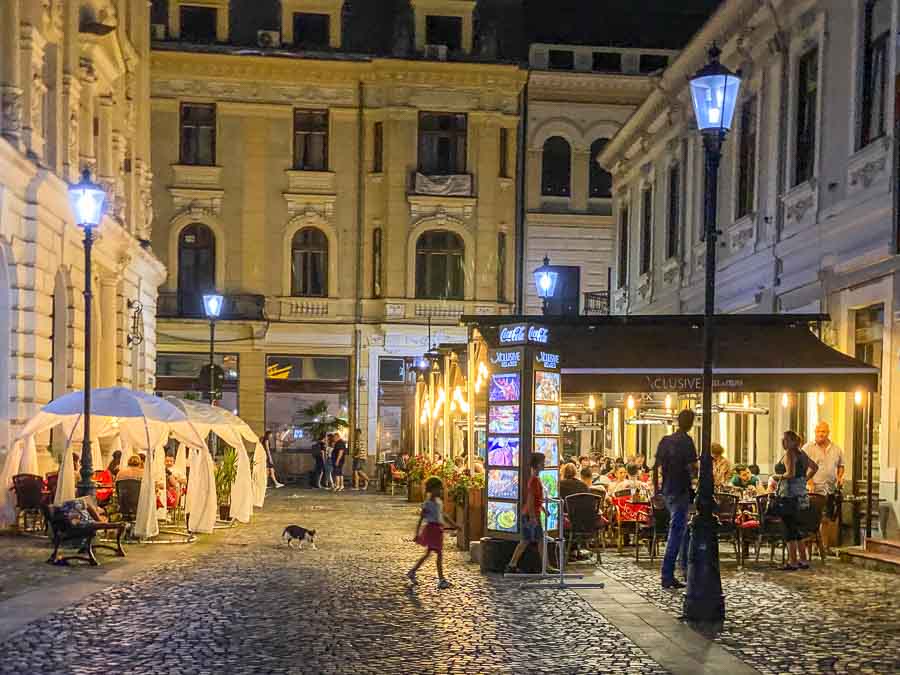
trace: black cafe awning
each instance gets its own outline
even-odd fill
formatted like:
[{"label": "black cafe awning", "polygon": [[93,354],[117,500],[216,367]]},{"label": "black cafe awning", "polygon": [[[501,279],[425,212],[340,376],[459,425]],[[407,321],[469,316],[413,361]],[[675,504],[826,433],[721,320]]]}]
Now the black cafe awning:
[{"label": "black cafe awning", "polygon": [[[463,317],[471,325],[477,327],[489,344],[495,344],[500,327],[514,323],[532,323],[550,327],[550,348],[558,350],[562,357],[563,391],[567,393],[698,392],[702,390],[703,342],[703,316],[651,316],[550,318],[546,317],[474,317]],[[716,337],[714,349],[714,391],[747,392],[874,391],[878,385],[879,369],[842,353],[823,343],[811,329],[812,325],[828,319],[827,315],[721,315],[716,317]]]}]

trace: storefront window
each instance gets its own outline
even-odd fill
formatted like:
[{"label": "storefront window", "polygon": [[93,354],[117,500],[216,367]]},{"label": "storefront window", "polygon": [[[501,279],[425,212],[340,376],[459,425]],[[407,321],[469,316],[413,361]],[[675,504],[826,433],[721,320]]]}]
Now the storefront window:
[{"label": "storefront window", "polygon": [[[201,371],[209,362],[209,355],[205,353],[182,353],[160,352],[157,356],[156,389],[158,395],[203,401],[207,401],[207,392],[203,383],[199,380]],[[215,364],[224,371],[224,381],[218,405],[234,413],[239,414],[238,386],[239,372],[239,358],[237,354],[224,354],[216,353],[214,359]]]},{"label": "storefront window", "polygon": [[[265,406],[266,429],[272,432],[275,439],[275,450],[280,451],[310,451],[316,440],[301,426],[310,420],[303,414],[304,410],[324,400],[330,416],[347,418],[349,399],[347,393],[300,393],[267,391]],[[346,436],[346,429],[342,430]]]},{"label": "storefront window", "polygon": [[379,359],[379,382],[396,382],[403,383],[405,379],[405,359],[401,358],[383,358]]}]

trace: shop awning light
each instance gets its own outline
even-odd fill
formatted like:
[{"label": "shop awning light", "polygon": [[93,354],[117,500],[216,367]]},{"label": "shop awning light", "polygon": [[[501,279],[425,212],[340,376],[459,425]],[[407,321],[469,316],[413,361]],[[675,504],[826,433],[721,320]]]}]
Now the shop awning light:
[{"label": "shop awning light", "polygon": [[782,407],[786,408],[790,406],[790,397],[788,393],[784,393],[783,392],[781,401]]},{"label": "shop awning light", "polygon": [[626,407],[630,410],[634,410],[635,408],[635,400],[633,396],[629,395],[627,398],[626,403]]},{"label": "shop awning light", "polygon": [[594,396],[590,395],[588,400],[588,404],[587,405],[589,410],[594,411],[596,407],[596,401]]},{"label": "shop awning light", "polygon": [[665,400],[665,408],[667,411],[672,409],[672,400],[671,395],[666,395]]},{"label": "shop awning light", "polygon": [[862,405],[863,401],[863,392],[858,390],[854,393],[854,403],[858,406]]},{"label": "shop awning light", "polygon": [[821,406],[825,404],[825,392],[823,391],[819,391],[817,397],[817,402],[819,406]]},{"label": "shop awning light", "polygon": [[761,406],[755,406],[749,405],[749,399],[742,404],[732,403],[718,404],[713,406],[713,412],[722,413],[748,414],[761,415],[769,415],[769,409]]}]

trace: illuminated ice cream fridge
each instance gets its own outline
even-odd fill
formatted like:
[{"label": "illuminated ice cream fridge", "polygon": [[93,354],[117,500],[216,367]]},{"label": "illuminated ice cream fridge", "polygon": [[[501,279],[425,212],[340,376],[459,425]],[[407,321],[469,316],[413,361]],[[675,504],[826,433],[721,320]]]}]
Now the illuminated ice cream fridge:
[{"label": "illuminated ice cream fridge", "polygon": [[[489,353],[489,368],[487,405],[486,528],[490,536],[513,538],[518,537],[524,492],[529,476],[529,464],[532,453],[541,452],[546,456],[546,467],[540,477],[545,487],[545,495],[558,498],[558,475],[560,444],[560,354],[548,348],[550,335],[547,328],[523,323],[499,327]],[[550,531],[558,526],[558,508],[553,504],[546,527]]]}]

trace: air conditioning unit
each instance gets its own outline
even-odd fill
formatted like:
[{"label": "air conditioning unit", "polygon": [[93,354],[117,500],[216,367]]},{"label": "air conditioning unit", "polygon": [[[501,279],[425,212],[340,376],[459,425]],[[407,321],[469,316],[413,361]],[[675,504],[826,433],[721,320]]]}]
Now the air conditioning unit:
[{"label": "air conditioning unit", "polygon": [[447,61],[448,49],[447,45],[425,44],[425,58],[434,60]]},{"label": "air conditioning unit", "polygon": [[161,24],[155,23],[151,25],[151,36],[153,40],[166,40],[166,24]]},{"label": "air conditioning unit", "polygon": [[257,30],[257,43],[259,47],[267,48],[276,47],[280,47],[281,43],[280,31],[264,30]]}]

